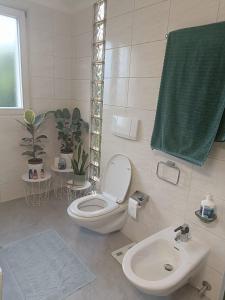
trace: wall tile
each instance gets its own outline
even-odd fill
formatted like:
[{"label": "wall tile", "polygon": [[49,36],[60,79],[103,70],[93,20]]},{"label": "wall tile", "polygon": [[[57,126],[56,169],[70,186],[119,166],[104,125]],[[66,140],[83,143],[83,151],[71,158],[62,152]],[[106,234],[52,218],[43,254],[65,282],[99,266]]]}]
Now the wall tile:
[{"label": "wall tile", "polygon": [[124,15],[115,17],[108,20],[107,19],[106,34],[106,49],[114,48],[119,47],[129,46],[131,43],[132,26],[133,14],[129,13]]},{"label": "wall tile", "polygon": [[104,83],[104,104],[107,105],[126,106],[127,106],[128,86],[128,79],[126,78],[115,78],[111,79],[106,79]]},{"label": "wall tile", "polygon": [[75,58],[90,57],[92,54],[92,33],[86,33],[84,34],[83,34],[73,37],[72,44],[73,42],[73,53],[72,57]]},{"label": "wall tile", "polygon": [[93,15],[93,7],[91,6],[83,10],[76,14],[72,21],[72,35],[78,35],[92,31],[93,21],[92,23]]},{"label": "wall tile", "polygon": [[[75,100],[79,101],[83,100],[84,101],[90,101],[90,81],[88,80],[73,80],[72,83],[72,95]],[[90,105],[90,102],[88,102],[88,105]]]},{"label": "wall tile", "polygon": [[225,162],[209,158],[202,167],[194,166],[193,170],[192,181],[192,187],[202,191],[208,192],[215,196],[216,197],[223,199],[225,198],[224,196],[225,190],[224,180],[225,166]]},{"label": "wall tile", "polygon": [[161,75],[163,64],[164,57],[165,53],[165,42],[163,41],[159,41],[157,42],[149,43],[138,45],[132,47],[131,58],[131,69],[130,73],[131,77],[160,77]]},{"label": "wall tile", "polygon": [[208,256],[206,261],[207,265],[215,269],[222,275],[223,275],[225,268],[225,259],[224,255],[225,243],[225,239],[223,240],[215,235],[193,223],[189,220],[188,224],[189,224],[190,228],[190,232],[191,236],[199,242],[204,244],[208,246],[210,249]]},{"label": "wall tile", "polygon": [[29,21],[29,25],[31,29],[34,29],[46,32],[53,32],[54,16],[54,11],[51,10],[46,7],[37,5],[35,5],[31,7],[32,8],[28,11]]},{"label": "wall tile", "polygon": [[181,28],[197,26],[211,23],[216,22],[217,14],[218,10],[219,0],[187,0],[189,1],[183,0],[172,0],[171,4],[171,8],[169,24],[169,31]]},{"label": "wall tile", "polygon": [[151,229],[150,231],[150,229],[146,224],[142,223],[137,227],[137,222],[131,218],[128,218],[126,224],[123,229],[123,233],[134,241],[138,242],[150,236]]},{"label": "wall tile", "polygon": [[220,0],[218,19],[219,22],[224,21],[225,21],[225,0]]},{"label": "wall tile", "polygon": [[54,80],[54,90],[55,90],[54,94],[56,98],[61,99],[70,99],[71,97],[71,80],[68,80],[56,78]]},{"label": "wall tile", "polygon": [[138,8],[136,9],[141,8],[146,6],[153,5],[164,1],[168,1],[166,0],[135,0],[135,8]]},{"label": "wall tile", "polygon": [[32,78],[32,87],[31,91],[32,93],[32,97],[37,98],[48,98],[48,97],[52,98],[54,93],[53,83],[53,79],[49,78],[33,77]]},{"label": "wall tile", "polygon": [[55,56],[66,58],[71,58],[72,52],[72,41],[70,37],[62,36],[63,35],[58,35],[54,37],[54,52]]},{"label": "wall tile", "polygon": [[105,68],[105,78],[116,77],[128,77],[129,75],[130,61],[130,47],[124,47],[120,48],[112,49],[106,51],[105,62],[106,63]]},{"label": "wall tile", "polygon": [[121,15],[125,13],[130,12],[134,7],[134,0],[108,0],[107,5],[107,18],[110,18],[116,16]]},{"label": "wall tile", "polygon": [[129,107],[133,107],[141,109],[152,110],[156,110],[157,103],[158,99],[159,90],[160,82],[160,78],[130,78],[129,83],[128,105]]},{"label": "wall tile", "polygon": [[[154,156],[152,164],[151,177],[151,181],[150,186],[151,184],[150,194],[155,204],[156,211],[159,211],[162,216],[161,218],[169,219],[170,215],[174,215],[179,216],[184,220],[186,205],[190,186],[191,176],[192,170],[190,165],[184,162],[173,157],[167,155],[158,151],[153,151]],[[170,159],[175,162],[181,171],[180,179],[177,186],[169,184],[164,181],[159,179],[156,174],[157,166],[159,161],[166,161]]]},{"label": "wall tile", "polygon": [[46,77],[53,77],[53,69],[54,65],[53,60],[53,56],[37,54],[33,54],[31,57],[31,73],[33,76]]},{"label": "wall tile", "polygon": [[209,281],[212,287],[212,290],[206,292],[206,297],[212,300],[221,299],[223,298],[219,298],[220,293],[220,289],[223,283],[223,278],[220,273],[218,273],[215,269],[205,265],[201,270],[191,282],[192,282],[195,287],[202,287],[202,281],[204,280]]},{"label": "wall tile", "polygon": [[146,7],[142,9],[136,10],[134,15],[133,38],[132,43],[135,44],[165,39],[165,35],[167,32],[168,17],[169,13],[170,3],[169,1],[164,1],[155,5]]},{"label": "wall tile", "polygon": [[225,144],[220,142],[218,143],[214,143],[211,150],[209,154],[209,157],[225,161]]},{"label": "wall tile", "polygon": [[61,12],[55,12],[54,15],[54,33],[57,34],[67,36],[71,36],[72,20],[73,19],[67,16],[69,15]]},{"label": "wall tile", "polygon": [[49,55],[53,54],[53,37],[51,33],[45,31],[35,30],[31,30],[30,35],[30,49],[31,53],[39,53],[43,55]]},{"label": "wall tile", "polygon": [[55,78],[70,79],[71,79],[71,59],[66,58],[54,57],[54,74]]},{"label": "wall tile", "polygon": [[72,79],[90,79],[91,77],[91,57],[84,57],[86,58],[73,59],[72,66]]}]

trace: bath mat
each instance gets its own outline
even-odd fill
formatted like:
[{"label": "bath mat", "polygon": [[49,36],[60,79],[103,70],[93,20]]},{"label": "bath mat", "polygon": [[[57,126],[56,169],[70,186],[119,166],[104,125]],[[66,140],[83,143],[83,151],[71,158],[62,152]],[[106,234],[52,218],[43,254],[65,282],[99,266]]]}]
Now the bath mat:
[{"label": "bath mat", "polygon": [[93,281],[95,277],[73,251],[69,248],[58,234],[54,230],[49,230],[12,243],[0,250],[0,265],[3,270],[3,300],[62,300],[69,296],[82,287]]}]

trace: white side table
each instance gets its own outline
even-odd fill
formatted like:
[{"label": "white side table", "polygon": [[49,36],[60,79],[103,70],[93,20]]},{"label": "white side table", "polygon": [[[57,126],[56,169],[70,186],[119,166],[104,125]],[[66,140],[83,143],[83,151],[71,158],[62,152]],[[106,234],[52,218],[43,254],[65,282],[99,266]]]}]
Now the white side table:
[{"label": "white side table", "polygon": [[73,169],[67,169],[61,170],[52,166],[51,169],[54,173],[54,179],[53,184],[54,194],[56,198],[60,200],[61,199],[65,196],[67,189],[66,190],[67,183],[72,177],[73,173]]},{"label": "white side table", "polygon": [[49,200],[49,196],[51,184],[51,174],[48,172],[46,172],[45,177],[40,179],[29,179],[29,177],[27,173],[22,176],[22,180],[24,181],[25,194],[25,198],[28,205],[37,206],[41,206],[42,202],[45,201]]},{"label": "white side table", "polygon": [[67,182],[67,194],[68,204],[72,203],[72,202],[78,198],[83,197],[89,194],[92,190],[92,186],[90,182],[88,181],[87,180],[83,186],[76,186],[72,184],[72,180],[71,180]]}]

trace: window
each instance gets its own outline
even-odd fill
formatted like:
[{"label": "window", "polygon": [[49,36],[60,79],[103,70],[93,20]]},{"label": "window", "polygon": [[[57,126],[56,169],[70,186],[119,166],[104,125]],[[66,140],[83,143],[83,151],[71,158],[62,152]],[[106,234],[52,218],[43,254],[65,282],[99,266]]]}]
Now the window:
[{"label": "window", "polygon": [[95,182],[99,180],[100,174],[101,147],[102,121],[103,102],[104,80],[104,71],[105,49],[105,26],[106,4],[106,0],[100,0],[95,3],[94,8],[93,48],[92,76],[92,88],[91,111],[91,127],[90,150],[90,179]]},{"label": "window", "polygon": [[26,61],[26,55],[25,51],[26,47],[25,40],[25,13],[22,11],[1,6],[0,7],[0,106],[1,110],[23,109],[24,105],[25,89],[25,78],[27,66]]}]

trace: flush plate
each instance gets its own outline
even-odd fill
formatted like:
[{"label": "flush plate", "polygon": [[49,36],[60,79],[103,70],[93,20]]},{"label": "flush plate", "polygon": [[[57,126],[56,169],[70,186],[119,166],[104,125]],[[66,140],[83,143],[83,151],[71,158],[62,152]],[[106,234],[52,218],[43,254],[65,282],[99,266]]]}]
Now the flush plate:
[{"label": "flush plate", "polygon": [[121,264],[122,264],[123,259],[127,251],[131,248],[137,243],[134,242],[132,243],[131,243],[119,249],[112,252],[111,254],[117,261],[118,262]]}]

